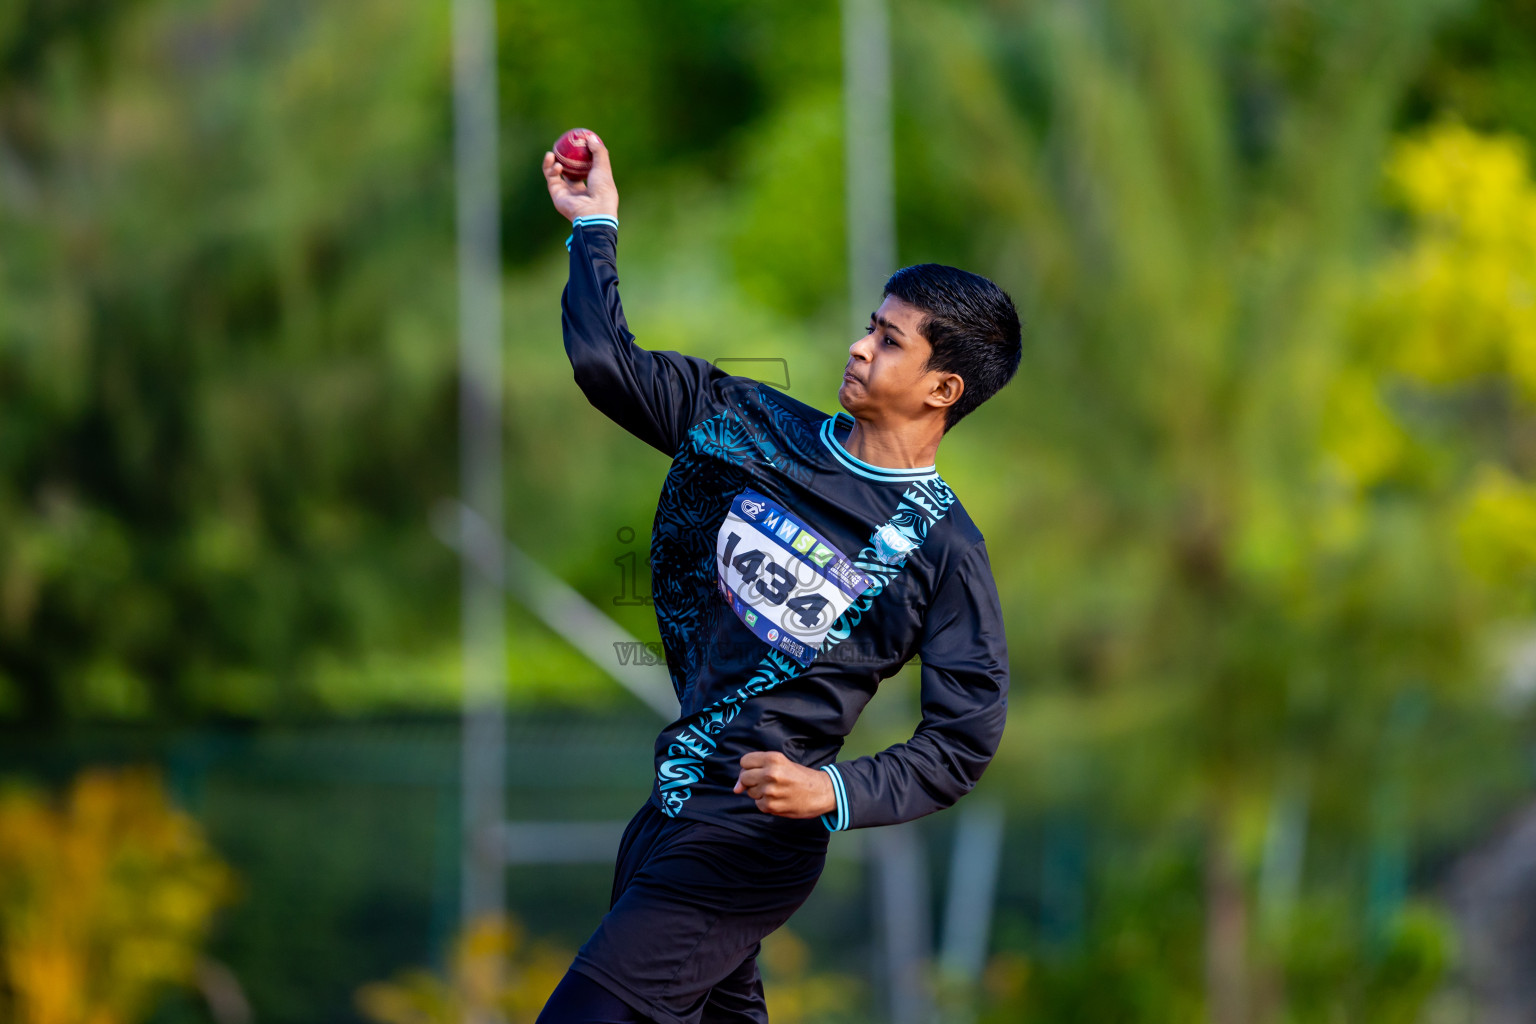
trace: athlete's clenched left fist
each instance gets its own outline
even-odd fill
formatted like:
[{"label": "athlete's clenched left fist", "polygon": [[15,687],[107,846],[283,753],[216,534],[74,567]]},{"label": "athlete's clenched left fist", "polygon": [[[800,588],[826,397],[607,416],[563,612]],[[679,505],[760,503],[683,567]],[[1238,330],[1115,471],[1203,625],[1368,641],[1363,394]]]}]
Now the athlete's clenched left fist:
[{"label": "athlete's clenched left fist", "polygon": [[758,809],[766,813],[791,818],[811,818],[834,811],[836,803],[832,782],[827,773],[799,765],[778,752],[750,752],[740,759],[741,770],[733,792],[746,794],[754,800]]}]

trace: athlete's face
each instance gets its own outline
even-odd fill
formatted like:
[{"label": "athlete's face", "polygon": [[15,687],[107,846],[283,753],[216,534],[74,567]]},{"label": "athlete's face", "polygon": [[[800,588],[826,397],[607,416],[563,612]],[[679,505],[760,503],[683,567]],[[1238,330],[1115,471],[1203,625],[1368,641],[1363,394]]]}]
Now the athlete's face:
[{"label": "athlete's face", "polygon": [[922,311],[895,296],[887,296],[871,318],[868,333],[851,344],[839,396],[840,404],[853,416],[888,423],[917,419],[935,407],[946,406],[958,398],[963,386],[958,375],[924,369],[932,350],[928,341],[918,330],[923,317]]}]

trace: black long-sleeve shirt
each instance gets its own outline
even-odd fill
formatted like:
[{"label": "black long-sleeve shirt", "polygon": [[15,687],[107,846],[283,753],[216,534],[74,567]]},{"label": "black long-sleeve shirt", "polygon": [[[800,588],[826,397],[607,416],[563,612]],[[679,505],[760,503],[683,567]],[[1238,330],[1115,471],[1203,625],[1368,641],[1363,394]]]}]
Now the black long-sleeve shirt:
[{"label": "black long-sleeve shirt", "polygon": [[[995,752],[1003,730],[1009,677],[1003,621],[983,537],[935,469],[892,469],[860,461],[842,446],[853,419],[844,411],[830,417],[764,384],[727,374],[700,358],[637,347],[626,325],[618,293],[615,222],[577,219],[570,245],[570,277],[562,300],[564,340],[577,383],[594,407],[673,460],[660,496],[652,540],[652,588],[666,661],[682,710],[657,738],[652,802],[667,816],[695,817],[802,845],[824,843],[828,831],[901,822],[949,806],[973,787]],[[789,819],[761,813],[747,795],[732,793],[743,753],[772,750],[831,776],[838,806],[820,819]],[[837,763],[843,741],[878,685],[915,655],[921,659],[921,721],[911,739],[874,755]]]}]

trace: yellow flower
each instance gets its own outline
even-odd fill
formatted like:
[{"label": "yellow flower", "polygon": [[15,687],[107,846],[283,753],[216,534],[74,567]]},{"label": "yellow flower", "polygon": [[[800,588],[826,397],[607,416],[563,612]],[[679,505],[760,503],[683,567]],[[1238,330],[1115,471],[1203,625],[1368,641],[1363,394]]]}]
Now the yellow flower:
[{"label": "yellow flower", "polygon": [[128,1024],[149,1014],[159,987],[191,982],[199,948],[214,910],[229,898],[233,878],[205,842],[195,822],[169,805],[157,775],[150,769],[82,772],[60,806],[36,792],[16,788],[0,796],[0,1019],[33,1024]]},{"label": "yellow flower", "polygon": [[1498,467],[1485,467],[1474,484],[1459,523],[1460,541],[1469,565],[1482,576],[1494,582],[1517,582],[1536,571],[1536,486],[1521,481]]},{"label": "yellow flower", "polygon": [[1416,227],[1409,249],[1387,264],[1375,284],[1371,325],[1383,335],[1377,342],[1390,353],[1387,368],[1429,384],[1447,385],[1484,375],[1507,373],[1527,399],[1536,399],[1536,196],[1524,142],[1510,135],[1482,135],[1451,121],[1398,144],[1388,164],[1387,176]]}]

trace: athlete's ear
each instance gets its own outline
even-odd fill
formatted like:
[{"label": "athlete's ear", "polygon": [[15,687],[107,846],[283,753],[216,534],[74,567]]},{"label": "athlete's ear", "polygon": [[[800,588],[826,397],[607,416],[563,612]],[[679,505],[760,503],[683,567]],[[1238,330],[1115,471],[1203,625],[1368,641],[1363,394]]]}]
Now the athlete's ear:
[{"label": "athlete's ear", "polygon": [[925,399],[925,404],[937,408],[946,408],[959,400],[964,390],[964,383],[960,375],[953,373],[939,373],[936,380]]}]

